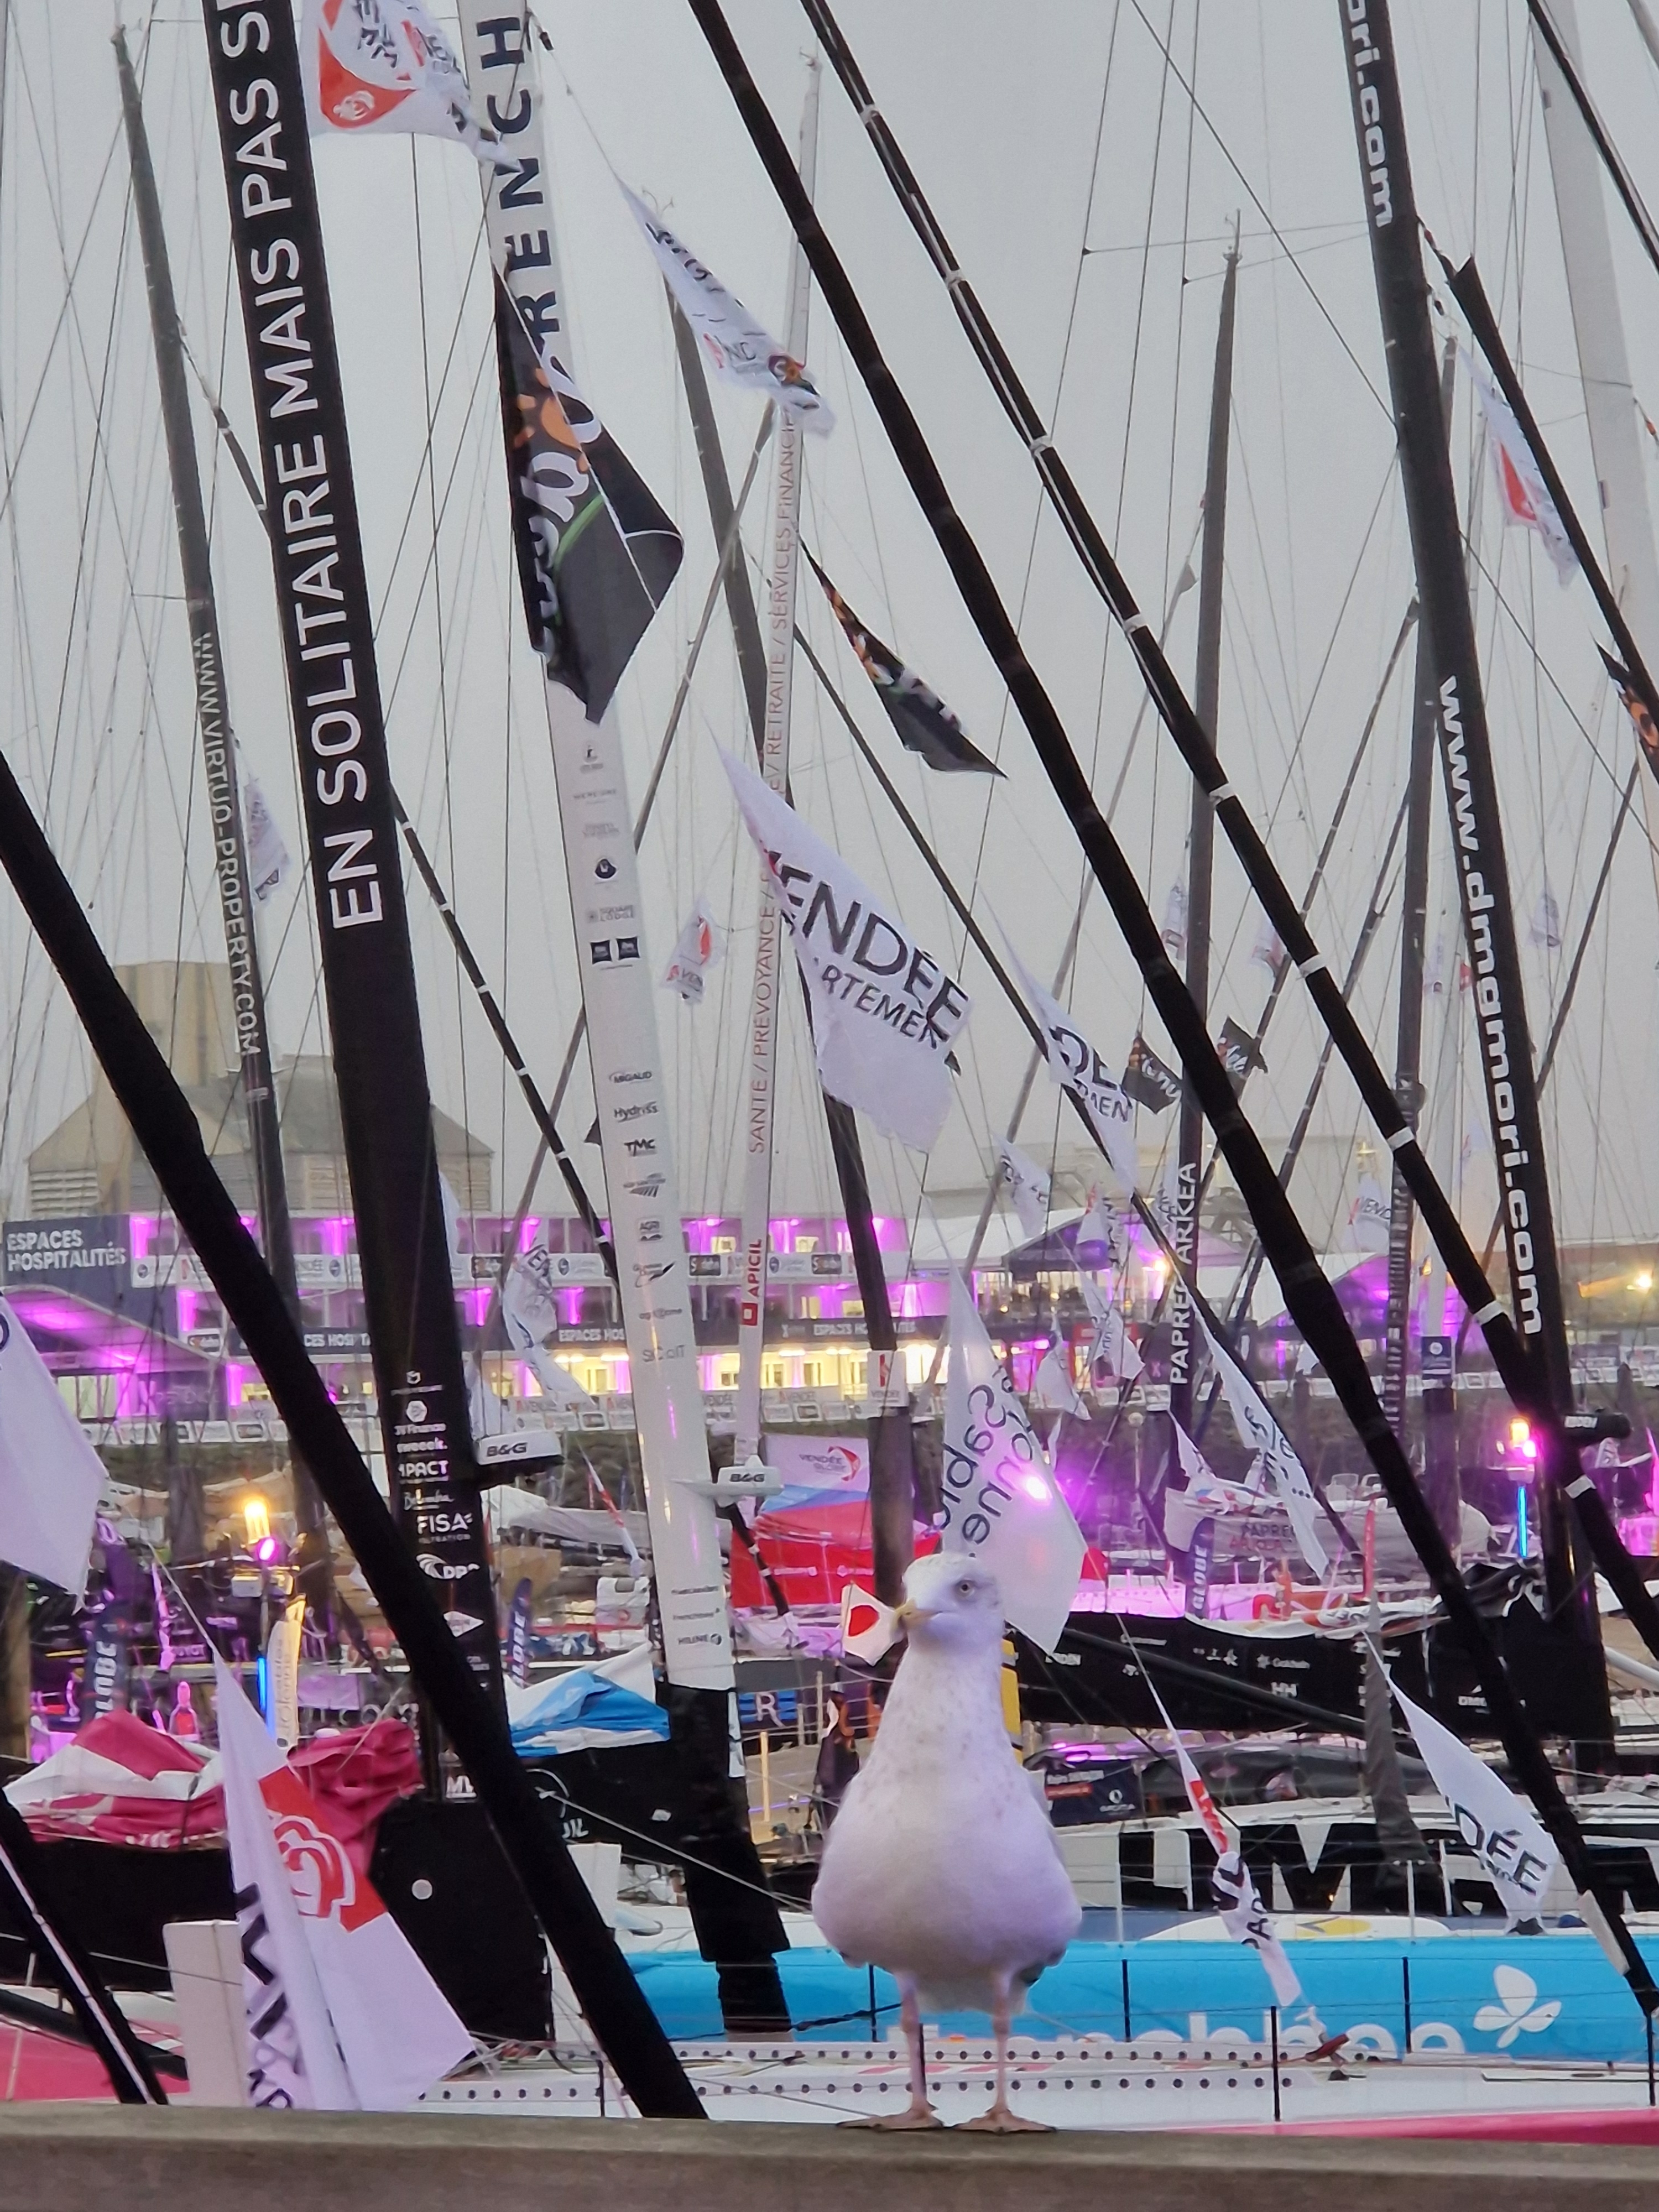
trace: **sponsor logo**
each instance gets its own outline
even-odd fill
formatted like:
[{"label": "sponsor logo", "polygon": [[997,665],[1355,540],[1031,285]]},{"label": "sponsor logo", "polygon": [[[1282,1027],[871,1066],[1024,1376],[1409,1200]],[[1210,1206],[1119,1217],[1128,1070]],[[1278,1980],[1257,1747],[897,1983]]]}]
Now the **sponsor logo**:
[{"label": "sponsor logo", "polygon": [[660,1173],[653,1173],[640,1180],[625,1183],[624,1188],[629,1194],[653,1199],[663,1188],[665,1179]]},{"label": "sponsor logo", "polygon": [[656,1140],[652,1138],[630,1138],[623,1140],[626,1149],[632,1158],[653,1156],[657,1149]]},{"label": "sponsor logo", "polygon": [[639,941],[637,936],[619,937],[617,942],[618,961],[635,960],[640,957]]},{"label": "sponsor logo", "polygon": [[671,1272],[674,1262],[671,1261],[658,1262],[635,1262],[633,1268],[634,1278],[637,1286],[660,1279]]},{"label": "sponsor logo", "polygon": [[1503,1963],[1494,1969],[1493,1980],[1499,2003],[1483,2005],[1474,2015],[1474,2028],[1486,2032],[1498,2031],[1498,2049],[1509,2049],[1522,2033],[1540,2033],[1553,2024],[1561,2011],[1560,2000],[1549,2000],[1539,2005],[1537,1984],[1528,1974],[1516,1967]]},{"label": "sponsor logo", "polygon": [[406,1419],[410,1423],[418,1425],[427,1422],[428,1408],[423,1400],[418,1399],[410,1399],[405,1407]]},{"label": "sponsor logo", "polygon": [[655,1117],[659,1110],[655,1102],[647,1101],[616,1108],[613,1111],[613,1121],[618,1124],[627,1124],[642,1118]]},{"label": "sponsor logo", "polygon": [[593,872],[596,879],[607,882],[614,878],[617,872],[616,863],[607,856],[602,856],[595,865]]},{"label": "sponsor logo", "polygon": [[596,841],[601,838],[617,838],[622,834],[617,823],[609,819],[600,822],[583,824],[582,834],[584,840]]},{"label": "sponsor logo", "polygon": [[623,1085],[647,1082],[653,1079],[654,1071],[642,1070],[619,1070],[612,1073],[608,1079],[612,1085]]},{"label": "sponsor logo", "polygon": [[661,1241],[662,1227],[660,1218],[651,1218],[641,1221],[637,1225],[636,1235],[638,1241],[644,1242]]},{"label": "sponsor logo", "polygon": [[429,1552],[417,1554],[417,1563],[423,1573],[432,1578],[442,1581],[460,1581],[471,1571],[470,1565],[463,1562],[446,1562]]},{"label": "sponsor logo", "polygon": [[590,941],[590,956],[592,963],[596,965],[610,963],[612,959],[612,946],[610,939]]},{"label": "sponsor logo", "polygon": [[459,1610],[453,1609],[446,1612],[443,1617],[453,1635],[459,1639],[483,1625],[480,1618]]}]

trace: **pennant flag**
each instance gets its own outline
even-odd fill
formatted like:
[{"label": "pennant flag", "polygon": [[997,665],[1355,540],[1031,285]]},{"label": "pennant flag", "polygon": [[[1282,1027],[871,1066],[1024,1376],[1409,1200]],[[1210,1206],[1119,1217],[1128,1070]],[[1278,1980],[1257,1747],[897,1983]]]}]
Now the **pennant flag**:
[{"label": "pennant flag", "polygon": [[1068,1359],[1063,1359],[1057,1346],[1051,1345],[1039,1363],[1033,1381],[1031,1396],[1033,1404],[1040,1409],[1086,1417],[1088,1407],[1074,1385]]},{"label": "pennant flag", "polygon": [[1559,1858],[1559,1849],[1528,1807],[1461,1740],[1390,1684],[1421,1757],[1449,1808],[1462,1839],[1492,1881],[1512,1922],[1536,1918]]},{"label": "pennant flag", "polygon": [[1133,1109],[1129,1099],[1104,1062],[1050,994],[1027,971],[1010,945],[1010,956],[1015,972],[1042,1029],[1048,1073],[1055,1082],[1079,1101],[1116,1183],[1115,1196],[1127,1201],[1137,1186],[1138,1165],[1133,1138]]},{"label": "pennant flag", "polygon": [[1116,1274],[1127,1266],[1129,1254],[1128,1230],[1121,1215],[1108,1203],[1097,1186],[1091,1186],[1074,1241],[1074,1254],[1081,1267],[1085,1249],[1098,1248],[1103,1255],[1097,1265]]},{"label": "pennant flag", "polygon": [[256,2106],[404,2111],[474,2051],[472,2040],[367,1878],[331,1815],[283,1758],[228,1665],[215,1657],[216,1700],[232,1868],[244,1960],[244,1985],[253,2058],[251,2085]]},{"label": "pennant flag", "polygon": [[1212,1333],[1201,1306],[1194,1300],[1192,1309],[1202,1328],[1217,1367],[1224,1395],[1242,1440],[1262,1458],[1264,1474],[1271,1480],[1288,1514],[1300,1551],[1316,1573],[1323,1576],[1329,1559],[1318,1532],[1316,1500],[1304,1465],[1253,1384]]},{"label": "pennant flag", "polygon": [[1145,1363],[1133,1340],[1129,1336],[1125,1316],[1116,1306],[1106,1305],[1103,1310],[1094,1311],[1094,1299],[1103,1295],[1091,1285],[1085,1291],[1085,1303],[1091,1306],[1095,1331],[1090,1355],[1091,1371],[1098,1379],[1128,1387],[1143,1373]]},{"label": "pennant flag", "polygon": [[665,988],[674,989],[686,1004],[699,1004],[704,996],[706,972],[723,958],[726,945],[726,933],[719,929],[701,895],[695,901],[692,914],[681,932],[663,980]]},{"label": "pennant flag", "polygon": [[1046,1229],[1051,1196],[1051,1179],[1048,1174],[1006,1139],[998,1139],[996,1146],[998,1185],[1012,1201],[1025,1238],[1034,1239],[1042,1236]]},{"label": "pennant flag", "polygon": [[1520,426],[1507,401],[1471,354],[1461,346],[1457,349],[1476,392],[1488,433],[1488,447],[1505,523],[1532,528],[1537,532],[1563,586],[1570,582],[1577,558]]},{"label": "pennant flag", "polygon": [[1531,943],[1551,950],[1560,949],[1563,943],[1561,918],[1558,903],[1547,884],[1540,893],[1528,926],[1528,939]]},{"label": "pennant flag", "polygon": [[1269,1916],[1262,1907],[1254,1880],[1170,1717],[1158,1692],[1147,1675],[1146,1681],[1173,1742],[1188,1800],[1218,1856],[1212,1877],[1212,1896],[1227,1933],[1233,1940],[1255,1951],[1262,1962],[1279,2008],[1288,2007],[1302,1996],[1302,1986]]},{"label": "pennant flag", "polygon": [[464,143],[481,161],[506,171],[515,166],[502,152],[495,131],[480,124],[472,106],[465,70],[421,0],[305,0],[300,52],[311,134],[397,132],[434,136]]},{"label": "pennant flag", "polygon": [[1137,1031],[1123,1073],[1121,1087],[1129,1097],[1155,1113],[1162,1113],[1179,1102],[1182,1088],[1182,1078],[1158,1056]]},{"label": "pennant flag", "polygon": [[[1054,1650],[1075,1598],[1085,1549],[1083,1536],[988,1339],[967,1285],[953,1269],[951,1287],[950,1345],[943,1437],[941,1549],[975,1553],[995,1571],[1006,1620],[1049,1653]],[[1073,1411],[1082,1405],[1066,1383]],[[1052,1349],[1044,1361],[1060,1367]]]},{"label": "pennant flag", "polygon": [[1597,647],[1606,668],[1634,726],[1642,754],[1655,774],[1659,775],[1659,734],[1646,704],[1637,690],[1630,672],[1604,649]]},{"label": "pennant flag", "polygon": [[951,1088],[948,1055],[972,1008],[969,995],[877,900],[842,859],[752,770],[724,752],[721,757],[748,828],[766,864],[810,994],[818,1074],[828,1094],[867,1115],[879,1129],[920,1151],[931,1151],[950,1109]]},{"label": "pennant flag", "polygon": [[797,417],[804,428],[823,434],[834,427],[834,417],[805,371],[638,197],[618,179],[619,186],[654,256],[678,307],[691,327],[716,374],[726,381],[763,391],[765,396]]},{"label": "pennant flag", "polygon": [[104,1467],[9,1304],[0,1298],[0,1560],[62,1589],[78,1602],[83,1593],[100,1498],[106,1480]]},{"label": "pennant flag", "polygon": [[1161,934],[1162,941],[1172,961],[1179,966],[1184,966],[1188,948],[1188,894],[1185,887],[1178,883],[1171,885],[1167,897]]},{"label": "pennant flag", "polygon": [[250,887],[255,900],[262,903],[279,889],[291,870],[291,857],[261,787],[253,773],[243,767],[241,777],[241,802]]},{"label": "pennant flag", "polygon": [[[550,352],[539,349],[497,276],[496,333],[515,550],[531,640],[552,677],[582,700],[591,723],[600,720],[625,668],[680,566],[684,548],[679,534]],[[567,399],[584,428],[574,429]]]},{"label": "pennant flag", "polygon": [[896,1611],[854,1583],[844,1583],[842,1593],[841,1640],[843,1652],[872,1666],[899,1640],[902,1633]]},{"label": "pennant flag", "polygon": [[1354,1243],[1361,1251],[1377,1253],[1388,1250],[1391,1222],[1391,1208],[1389,1198],[1375,1177],[1366,1175],[1360,1177],[1356,1195],[1349,1212],[1348,1226]]},{"label": "pennant flag", "polygon": [[1240,1088],[1249,1071],[1265,1066],[1256,1039],[1232,1018],[1229,1016],[1224,1022],[1216,1045],[1218,1054],[1236,1089]]},{"label": "pennant flag", "polygon": [[970,742],[957,717],[927,684],[860,622],[809,551],[807,556],[856,655],[872,684],[902,745],[938,773],[974,772],[1000,777],[1002,772]]},{"label": "pennant flag", "polygon": [[1264,915],[1260,921],[1249,957],[1250,963],[1262,967],[1276,980],[1284,965],[1286,957],[1285,948],[1270,921]]},{"label": "pennant flag", "polygon": [[597,1401],[546,1351],[543,1340],[559,1325],[551,1274],[552,1256],[543,1246],[536,1246],[515,1258],[502,1285],[500,1306],[503,1323],[514,1348],[533,1371],[542,1392],[557,1410],[568,1412],[594,1408]]}]

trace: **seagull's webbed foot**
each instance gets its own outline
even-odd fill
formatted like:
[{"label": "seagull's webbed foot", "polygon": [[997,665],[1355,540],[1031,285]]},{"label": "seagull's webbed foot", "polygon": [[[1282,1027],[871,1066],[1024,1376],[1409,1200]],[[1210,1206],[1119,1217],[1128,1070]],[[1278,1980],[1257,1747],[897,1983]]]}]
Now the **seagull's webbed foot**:
[{"label": "seagull's webbed foot", "polygon": [[1050,2124],[1016,2114],[1003,2099],[1000,2098],[987,2112],[959,2124],[951,2131],[973,2131],[1001,2134],[1056,2131]]},{"label": "seagull's webbed foot", "polygon": [[852,2119],[840,2123],[842,2127],[886,2131],[915,2131],[943,2130],[944,2124],[929,2103],[915,2101],[902,2113]]}]

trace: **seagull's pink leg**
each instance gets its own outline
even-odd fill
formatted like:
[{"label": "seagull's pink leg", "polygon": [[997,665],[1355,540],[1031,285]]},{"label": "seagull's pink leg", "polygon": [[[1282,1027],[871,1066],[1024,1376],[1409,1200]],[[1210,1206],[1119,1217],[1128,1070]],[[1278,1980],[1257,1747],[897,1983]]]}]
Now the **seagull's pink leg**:
[{"label": "seagull's pink leg", "polygon": [[1000,2133],[1054,2131],[1048,2124],[1015,2114],[1007,2103],[1007,2048],[1012,2023],[1011,1978],[1006,1977],[999,1980],[994,2016],[997,2066],[996,2095],[993,2105],[987,2112],[962,2124],[965,2130]]},{"label": "seagull's pink leg", "polygon": [[906,1978],[901,1978],[901,2021],[909,2051],[910,2104],[902,2113],[842,2123],[845,2125],[894,2130],[940,2129],[943,2125],[927,2099],[922,2021],[915,1984]]}]

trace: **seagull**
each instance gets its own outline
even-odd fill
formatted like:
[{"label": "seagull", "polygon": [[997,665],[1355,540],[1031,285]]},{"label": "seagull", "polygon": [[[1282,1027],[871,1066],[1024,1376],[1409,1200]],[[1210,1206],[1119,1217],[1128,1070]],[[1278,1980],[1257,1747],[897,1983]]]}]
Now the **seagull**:
[{"label": "seagull", "polygon": [[879,2128],[921,2129],[942,2125],[926,2096],[921,2005],[988,2011],[996,2029],[997,2094],[990,2111],[965,2125],[997,2133],[1039,2130],[1042,2124],[1015,2115],[1007,2104],[1007,2045],[1015,1998],[1063,1954],[1083,1917],[1047,1820],[1009,1743],[1001,1708],[1002,1605],[992,1570],[970,1554],[938,1553],[911,1563],[897,1618],[908,1639],[867,1759],[848,1788],[827,1839],[811,1907],[822,1934],[850,1964],[884,1967],[900,1984],[902,2024],[910,2048],[910,2104],[905,2112],[873,2122]]}]

